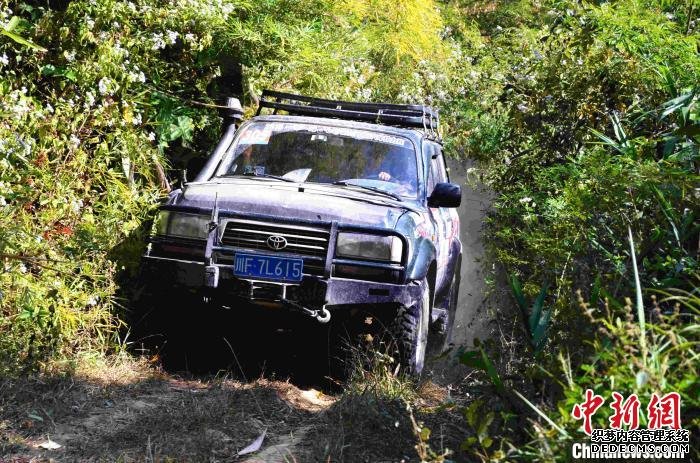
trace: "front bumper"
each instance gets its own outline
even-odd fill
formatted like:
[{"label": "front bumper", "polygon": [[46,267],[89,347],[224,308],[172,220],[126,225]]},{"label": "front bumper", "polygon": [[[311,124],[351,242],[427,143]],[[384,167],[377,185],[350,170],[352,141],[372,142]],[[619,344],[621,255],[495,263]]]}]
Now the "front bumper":
[{"label": "front bumper", "polygon": [[416,283],[397,284],[333,277],[326,278],[306,274],[301,284],[284,283],[267,281],[242,279],[233,275],[233,268],[229,265],[217,265],[218,275],[216,283],[210,286],[204,285],[207,278],[207,267],[201,262],[144,255],[142,268],[148,283],[166,289],[176,286],[201,291],[214,292],[221,297],[237,297],[256,302],[273,302],[288,299],[316,308],[325,306],[329,308],[344,306],[375,304],[395,304],[410,305],[420,298],[420,286]]}]

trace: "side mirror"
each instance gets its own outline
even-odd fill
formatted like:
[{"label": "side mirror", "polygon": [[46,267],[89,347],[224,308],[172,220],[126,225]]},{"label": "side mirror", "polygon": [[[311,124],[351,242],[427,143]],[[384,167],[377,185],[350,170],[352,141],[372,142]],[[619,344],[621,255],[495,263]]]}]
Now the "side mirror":
[{"label": "side mirror", "polygon": [[462,193],[459,185],[451,183],[440,183],[436,184],[432,193],[428,199],[428,206],[432,208],[437,207],[442,207],[455,208],[460,206]]}]

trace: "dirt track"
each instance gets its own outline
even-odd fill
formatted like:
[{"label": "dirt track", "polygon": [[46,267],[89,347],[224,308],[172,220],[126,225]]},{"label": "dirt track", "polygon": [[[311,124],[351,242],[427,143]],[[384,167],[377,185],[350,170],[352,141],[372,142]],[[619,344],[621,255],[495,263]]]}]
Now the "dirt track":
[{"label": "dirt track", "polygon": [[461,226],[460,235],[463,246],[463,257],[459,298],[459,305],[453,339],[456,345],[471,346],[475,338],[484,339],[488,336],[488,327],[489,319],[486,306],[484,272],[484,248],[482,238],[482,230],[485,214],[490,203],[489,193],[478,188],[475,189],[466,184],[466,171],[472,164],[467,161],[448,161],[451,181],[462,185],[462,201],[459,213]]},{"label": "dirt track", "polygon": [[[416,442],[409,413],[403,401],[371,394],[327,395],[315,389],[301,389],[289,382],[260,379],[248,383],[228,378],[184,379],[162,373],[141,361],[126,360],[122,363],[78,372],[72,377],[52,377],[0,383],[0,463],[111,461],[131,462],[180,461],[240,462],[397,461],[418,461],[414,446]],[[427,422],[434,432],[431,444],[437,449],[444,447],[456,448],[464,437],[464,420],[456,407],[435,408],[446,403],[450,391],[429,381],[420,388],[418,397],[413,400],[416,418]],[[253,441],[266,432],[260,451],[246,456],[236,455]],[[41,448],[48,443],[59,444],[60,448],[50,449]]]}]

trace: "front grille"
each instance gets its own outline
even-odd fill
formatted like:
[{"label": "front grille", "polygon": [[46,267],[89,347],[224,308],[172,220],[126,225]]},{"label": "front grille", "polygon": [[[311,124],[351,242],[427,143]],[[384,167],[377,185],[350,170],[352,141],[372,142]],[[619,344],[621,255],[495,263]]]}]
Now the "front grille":
[{"label": "front grille", "polygon": [[[327,252],[330,233],[328,229],[321,228],[286,224],[278,224],[247,220],[228,220],[221,239],[222,245],[238,248],[257,250],[263,250],[267,252],[278,252],[304,256],[316,257],[325,259]],[[280,236],[285,238],[287,243],[285,248],[275,251],[266,244],[269,236]]]},{"label": "front grille", "polygon": [[[259,250],[265,253],[278,253],[302,257],[304,261],[304,274],[323,276],[330,234],[329,228],[284,224],[239,219],[227,220],[221,239],[221,245],[228,247],[249,250]],[[267,238],[273,235],[285,237],[288,245],[283,249],[276,251],[267,246]],[[219,253],[216,257],[217,263],[233,263],[233,256]]]}]

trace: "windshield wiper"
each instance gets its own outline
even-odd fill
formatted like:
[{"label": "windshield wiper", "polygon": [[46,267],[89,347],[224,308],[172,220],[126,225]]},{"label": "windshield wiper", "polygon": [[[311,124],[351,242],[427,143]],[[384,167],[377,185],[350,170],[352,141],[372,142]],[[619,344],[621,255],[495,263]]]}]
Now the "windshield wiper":
[{"label": "windshield wiper", "polygon": [[247,177],[268,178],[284,181],[286,182],[297,183],[296,181],[291,179],[280,176],[273,175],[264,173],[263,174],[257,173],[259,174],[251,173],[245,173],[241,174],[231,174],[223,175],[223,177],[230,177],[243,176]]},{"label": "windshield wiper", "polygon": [[370,191],[384,195],[392,198],[398,201],[402,201],[401,197],[393,193],[388,192],[379,188],[363,185],[353,183],[349,183],[345,181],[337,181],[332,183],[334,185],[347,186],[351,187],[355,187]]}]

